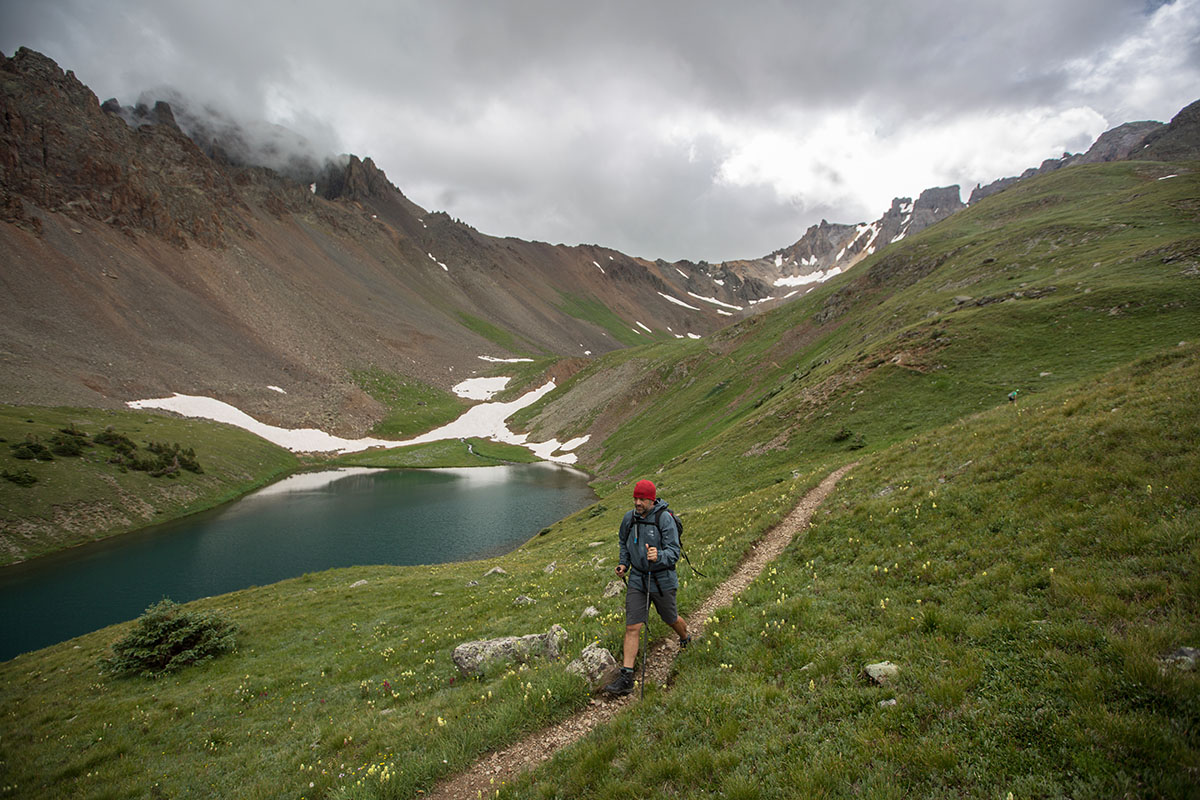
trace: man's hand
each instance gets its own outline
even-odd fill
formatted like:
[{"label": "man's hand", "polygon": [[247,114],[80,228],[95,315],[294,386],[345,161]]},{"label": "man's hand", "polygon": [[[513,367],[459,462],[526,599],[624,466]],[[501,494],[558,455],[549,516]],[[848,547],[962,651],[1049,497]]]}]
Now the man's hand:
[{"label": "man's hand", "polygon": [[646,545],[647,553],[647,557],[648,561],[653,562],[657,562],[658,558],[658,548],[648,545]]},{"label": "man's hand", "polygon": [[620,577],[624,576],[627,568],[625,564],[618,564],[615,570],[616,576]]}]

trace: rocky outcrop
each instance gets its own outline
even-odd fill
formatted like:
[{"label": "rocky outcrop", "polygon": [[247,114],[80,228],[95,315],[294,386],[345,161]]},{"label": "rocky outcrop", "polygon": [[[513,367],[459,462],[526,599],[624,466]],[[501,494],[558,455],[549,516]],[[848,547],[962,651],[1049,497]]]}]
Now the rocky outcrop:
[{"label": "rocky outcrop", "polygon": [[858,226],[846,224],[830,223],[823,218],[819,224],[810,226],[799,240],[790,246],[769,255],[778,265],[781,277],[795,277],[808,275],[818,271],[826,271],[837,262],[839,256],[854,239]]},{"label": "rocky outcrop", "polygon": [[1160,121],[1139,121],[1124,124],[1110,130],[1101,135],[1087,152],[1070,159],[1070,165],[1109,162],[1135,158],[1144,147],[1149,136],[1164,126]]},{"label": "rocky outcrop", "polygon": [[1166,126],[1151,131],[1145,140],[1143,147],[1130,157],[1142,160],[1174,161],[1179,160],[1200,160],[1200,99],[1183,108]]},{"label": "rocky outcrop", "polygon": [[557,659],[567,638],[566,630],[556,623],[546,634],[532,634],[519,637],[511,636],[462,643],[455,648],[452,655],[452,660],[463,675],[475,677],[483,675],[491,666],[502,663],[525,663],[535,658]]},{"label": "rocky outcrop", "polygon": [[369,157],[361,160],[357,156],[348,155],[343,162],[328,164],[317,182],[316,192],[327,199],[340,199],[358,200],[370,198],[386,199],[399,191]]},{"label": "rocky outcrop", "polygon": [[961,200],[960,186],[956,185],[931,188],[922,191],[913,206],[912,218],[908,224],[905,234],[912,235],[946,218],[965,207]]},{"label": "rocky outcrop", "polygon": [[[130,128],[123,115],[111,113],[112,104],[100,105],[95,95],[74,76],[41,54],[22,47],[13,57],[0,60],[0,120],[0,184],[11,220],[23,197],[45,210],[99,220],[130,232],[143,231],[184,247],[192,239],[212,246],[222,241],[225,227],[234,222],[231,212],[238,204],[231,183],[179,128],[169,105],[161,103],[137,109],[139,125]],[[180,192],[176,187],[183,182],[199,191]]]}]

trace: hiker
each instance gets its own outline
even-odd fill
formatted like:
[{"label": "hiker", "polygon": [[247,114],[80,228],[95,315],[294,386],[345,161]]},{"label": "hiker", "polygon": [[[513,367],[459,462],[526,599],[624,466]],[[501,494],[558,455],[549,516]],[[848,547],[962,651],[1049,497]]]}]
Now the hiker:
[{"label": "hiker", "polygon": [[634,508],[626,513],[619,530],[619,563],[615,572],[620,578],[630,573],[627,586],[625,617],[626,623],[621,672],[603,690],[609,694],[622,695],[632,692],[634,685],[634,671],[642,628],[649,620],[649,602],[653,603],[662,620],[678,634],[680,646],[685,648],[691,639],[685,620],[677,614],[676,597],[678,582],[675,567],[681,553],[680,536],[672,515],[666,512],[667,502],[656,499],[656,487],[650,480],[639,480],[634,489]]}]

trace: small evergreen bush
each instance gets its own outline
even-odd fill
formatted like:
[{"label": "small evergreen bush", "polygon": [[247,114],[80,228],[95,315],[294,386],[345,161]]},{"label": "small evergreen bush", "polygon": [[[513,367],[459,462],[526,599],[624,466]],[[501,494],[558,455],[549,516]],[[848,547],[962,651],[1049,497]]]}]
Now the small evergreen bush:
[{"label": "small evergreen bush", "polygon": [[18,471],[3,470],[3,478],[19,486],[28,487],[37,482],[38,478],[26,469]]},{"label": "small evergreen bush", "polygon": [[81,436],[74,435],[64,430],[53,435],[50,440],[50,449],[53,454],[63,456],[81,456],[84,447],[92,446],[91,442]]},{"label": "small evergreen bush", "polygon": [[29,434],[24,442],[10,445],[13,457],[24,460],[36,460],[53,461],[54,457],[50,450],[33,434]]},{"label": "small evergreen bush", "polygon": [[122,454],[130,454],[137,446],[126,436],[113,430],[111,426],[93,437],[94,442],[110,447]]},{"label": "small evergreen bush", "polygon": [[157,677],[180,669],[188,665],[202,663],[235,648],[237,626],[217,614],[184,611],[170,599],[165,598],[148,608],[130,633],[112,645],[112,655],[100,658],[101,672],[117,675],[137,674],[146,677]]}]

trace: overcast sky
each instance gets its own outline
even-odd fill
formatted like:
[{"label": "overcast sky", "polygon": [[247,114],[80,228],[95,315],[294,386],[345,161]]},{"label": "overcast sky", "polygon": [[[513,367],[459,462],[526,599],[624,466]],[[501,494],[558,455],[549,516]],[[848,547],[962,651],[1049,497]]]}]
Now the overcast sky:
[{"label": "overcast sky", "polygon": [[717,261],[761,256],[792,243],[821,218],[849,224],[877,219],[897,196],[914,197],[927,187],[960,184],[964,201],[972,188],[1068,152],[1083,152],[1103,131],[1127,121],[1168,119],[1200,95],[1200,0],[741,0],[436,1],[396,0],[0,0],[0,51],[11,56],[20,45],[44,52],[105,98],[132,104],[146,90],[165,85],[240,117],[264,119],[302,132],[319,152],[368,155],[410,199],[430,210],[444,210],[486,233],[570,244],[597,243],[647,258]]}]

